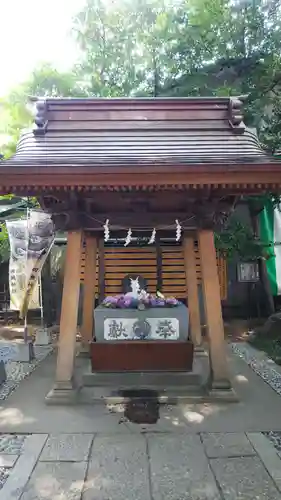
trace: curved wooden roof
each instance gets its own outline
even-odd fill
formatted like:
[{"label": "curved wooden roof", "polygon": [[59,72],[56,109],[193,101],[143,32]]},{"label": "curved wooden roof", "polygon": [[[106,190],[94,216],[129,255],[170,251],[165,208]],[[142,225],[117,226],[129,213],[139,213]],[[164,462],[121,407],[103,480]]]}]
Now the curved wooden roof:
[{"label": "curved wooden roof", "polygon": [[268,162],[277,161],[262,149],[255,134],[245,128],[241,110],[242,100],[232,98],[176,98],[170,99],[156,98],[152,99],[48,99],[36,102],[37,110],[34,130],[23,134],[18,144],[16,154],[7,162],[11,165],[46,166],[50,165],[87,166],[119,166],[145,164],[150,165],[183,165],[194,164]]},{"label": "curved wooden roof", "polygon": [[165,189],[218,189],[237,193],[281,190],[281,159],[274,157],[263,150],[255,133],[245,127],[243,120],[242,105],[243,98],[221,97],[223,98],[177,98],[63,99],[59,98],[53,99],[37,100],[34,130],[22,134],[14,157],[0,162],[0,192],[35,193],[56,190],[128,190],[141,188],[146,190]]},{"label": "curved wooden roof", "polygon": [[15,156],[9,161],[13,164],[44,165],[62,164],[67,165],[105,165],[109,166],[146,164],[150,165],[163,163],[173,165],[201,163],[240,163],[272,161],[272,157],[263,151],[255,134],[246,129],[242,135],[237,135],[228,130],[197,130],[184,130],[184,128],[172,128],[168,130],[163,127],[156,131],[144,128],[140,130],[87,130],[82,132],[77,130],[69,130],[66,136],[65,131],[50,130],[43,135],[35,136],[33,132],[28,132],[23,134],[18,144]]}]

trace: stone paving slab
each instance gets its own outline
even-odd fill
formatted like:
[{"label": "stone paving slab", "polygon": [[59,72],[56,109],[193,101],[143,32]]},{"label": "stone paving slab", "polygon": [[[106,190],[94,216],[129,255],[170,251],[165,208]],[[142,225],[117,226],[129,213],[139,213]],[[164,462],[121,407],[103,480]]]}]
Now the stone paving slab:
[{"label": "stone paving slab", "polygon": [[252,444],[265,467],[274,481],[277,487],[281,491],[281,463],[280,456],[270,439],[261,433],[248,433],[247,435]]},{"label": "stone paving slab", "polygon": [[277,489],[274,483],[258,457],[237,457],[233,458],[216,458],[210,460],[211,466],[217,480],[222,490],[224,500],[281,500],[281,494]]},{"label": "stone paving slab", "polygon": [[152,493],[153,500],[161,500],[165,499],[174,500],[219,500],[221,497],[216,485],[214,478],[209,466],[207,458],[204,452],[204,448],[198,435],[149,435],[148,438],[151,475]]},{"label": "stone paving slab", "polygon": [[93,440],[94,434],[60,434],[58,435],[51,435],[48,439],[44,447],[41,455],[39,461],[64,461],[75,462],[86,461],[88,460],[90,448]]},{"label": "stone paving slab", "polygon": [[80,500],[87,466],[86,462],[73,463],[57,462],[39,462],[36,466],[34,471],[30,479],[25,488],[20,500]]},{"label": "stone paving slab", "polygon": [[207,456],[211,458],[228,457],[255,455],[255,451],[248,439],[245,433],[203,433],[201,436]]},{"label": "stone paving slab", "polygon": [[22,453],[17,461],[8,478],[0,491],[0,500],[22,500],[21,496],[24,488],[28,481],[38,460],[40,454],[47,439],[47,434],[38,434],[36,435],[31,435],[26,437],[22,451]]},{"label": "stone paving slab", "polygon": [[3,468],[13,468],[19,456],[18,455],[8,454],[0,454],[0,467]]},{"label": "stone paving slab", "polygon": [[143,436],[131,435],[124,436],[116,435],[104,437],[99,436],[94,439],[84,491],[82,498],[84,500],[150,500],[148,462],[146,451],[146,441]]},{"label": "stone paving slab", "polygon": [[[281,500],[281,460],[273,444],[267,436],[260,432],[250,433],[212,433],[208,434],[156,433],[151,432],[142,434],[109,434],[105,435],[83,434],[70,434],[50,435],[36,434],[25,436],[1,435],[2,452],[0,456],[0,500],[78,500],[167,500]],[[17,453],[6,453],[2,450],[17,450]]]}]

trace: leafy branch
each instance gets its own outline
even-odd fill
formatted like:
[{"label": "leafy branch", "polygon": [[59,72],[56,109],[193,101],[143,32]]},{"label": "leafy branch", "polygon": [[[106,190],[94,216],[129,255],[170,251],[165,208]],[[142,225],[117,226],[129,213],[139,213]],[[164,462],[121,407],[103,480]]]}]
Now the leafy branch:
[{"label": "leafy branch", "polygon": [[215,234],[215,242],[218,253],[228,259],[236,258],[242,261],[257,261],[259,258],[268,259],[274,256],[274,242],[263,241],[259,238],[255,237],[251,228],[249,225],[236,218],[232,218],[221,232]]}]

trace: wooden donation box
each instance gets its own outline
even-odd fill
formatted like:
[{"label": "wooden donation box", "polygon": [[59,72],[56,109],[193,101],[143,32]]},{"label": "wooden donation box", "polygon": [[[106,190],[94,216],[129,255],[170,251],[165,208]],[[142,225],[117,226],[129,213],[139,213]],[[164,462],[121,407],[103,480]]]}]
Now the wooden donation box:
[{"label": "wooden donation box", "polygon": [[193,348],[192,343],[188,341],[189,321],[188,308],[182,304],[176,307],[153,307],[142,310],[136,309],[111,309],[100,305],[94,310],[95,330],[95,340],[92,344],[92,371],[160,371],[164,370],[187,371],[192,370]]}]

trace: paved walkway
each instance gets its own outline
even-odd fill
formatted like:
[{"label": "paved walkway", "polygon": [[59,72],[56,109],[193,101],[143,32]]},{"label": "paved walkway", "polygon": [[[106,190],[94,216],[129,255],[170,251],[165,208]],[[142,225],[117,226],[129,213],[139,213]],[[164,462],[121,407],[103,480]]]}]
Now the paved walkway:
[{"label": "paved walkway", "polygon": [[234,385],[240,399],[240,403],[224,404],[184,404],[177,407],[162,406],[157,424],[149,425],[138,425],[125,421],[122,407],[109,408],[102,405],[88,405],[73,407],[49,407],[44,404],[44,397],[51,387],[55,365],[55,356],[49,356],[41,364],[0,407],[0,500],[190,500],[216,499],[225,500],[281,500],[281,397],[266,383],[239,357],[229,352]]},{"label": "paved walkway", "polygon": [[0,456],[1,464],[9,475],[0,492],[0,500],[100,500],[182,500],[186,499],[207,500],[221,499],[230,500],[265,499],[276,500],[281,498],[281,461],[274,447],[266,436],[261,433],[246,433],[159,434],[97,435],[89,433],[55,435],[37,434],[26,436],[2,436],[6,443]]}]

